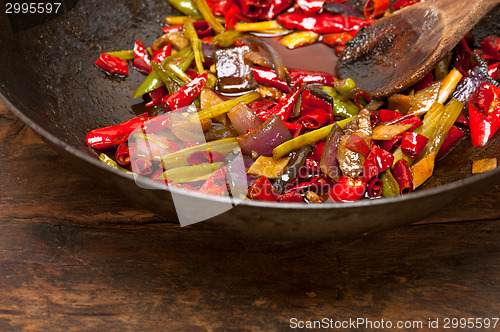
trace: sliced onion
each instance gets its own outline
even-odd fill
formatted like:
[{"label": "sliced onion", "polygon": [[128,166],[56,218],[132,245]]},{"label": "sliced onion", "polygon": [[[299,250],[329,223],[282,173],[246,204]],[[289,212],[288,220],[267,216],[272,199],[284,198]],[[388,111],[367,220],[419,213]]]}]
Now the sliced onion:
[{"label": "sliced onion", "polygon": [[337,182],[340,178],[340,170],[338,161],[336,155],[338,150],[337,146],[340,139],[344,134],[343,130],[336,123],[332,128],[328,137],[325,144],[321,157],[320,162],[320,166],[321,170],[331,178]]},{"label": "sliced onion", "polygon": [[251,132],[238,137],[238,142],[242,150],[246,155],[250,155],[254,152],[259,155],[272,156],[273,149],[286,141],[290,140],[292,136],[282,120],[276,115],[272,114],[263,124]]},{"label": "sliced onion", "polygon": [[244,103],[240,102],[228,112],[228,116],[231,121],[232,125],[239,135],[243,135],[247,133],[249,129],[255,129],[263,123],[261,119],[247,106]]}]

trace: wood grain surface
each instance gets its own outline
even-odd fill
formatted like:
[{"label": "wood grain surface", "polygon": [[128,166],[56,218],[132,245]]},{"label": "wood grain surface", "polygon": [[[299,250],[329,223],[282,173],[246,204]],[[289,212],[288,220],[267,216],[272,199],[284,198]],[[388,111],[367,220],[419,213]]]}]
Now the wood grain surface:
[{"label": "wood grain surface", "polygon": [[269,243],[254,243],[202,231],[190,232],[132,204],[121,197],[77,173],[34,133],[0,104],[0,280],[0,331],[290,331],[290,319],[295,318],[302,321],[323,319],[344,320],[363,318],[373,321],[421,321],[426,331],[429,318],[438,319],[442,331],[444,318],[490,318],[499,316],[500,296],[499,185],[472,200],[461,202],[420,223],[372,235],[346,243],[334,242],[282,246]]}]

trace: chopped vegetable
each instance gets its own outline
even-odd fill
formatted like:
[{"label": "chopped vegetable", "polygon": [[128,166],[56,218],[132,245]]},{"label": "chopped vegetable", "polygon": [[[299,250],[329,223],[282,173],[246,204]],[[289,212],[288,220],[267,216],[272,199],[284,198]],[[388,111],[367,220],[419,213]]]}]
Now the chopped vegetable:
[{"label": "chopped vegetable", "polygon": [[472,174],[477,174],[487,172],[492,170],[496,168],[497,166],[497,158],[484,158],[486,159],[482,159],[473,161],[472,166]]}]

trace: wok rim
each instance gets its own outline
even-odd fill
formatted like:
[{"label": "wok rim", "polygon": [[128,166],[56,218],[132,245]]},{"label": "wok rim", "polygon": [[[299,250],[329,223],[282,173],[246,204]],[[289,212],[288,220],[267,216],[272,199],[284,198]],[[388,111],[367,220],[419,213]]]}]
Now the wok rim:
[{"label": "wok rim", "polygon": [[[312,210],[338,210],[356,208],[360,208],[394,204],[405,201],[418,200],[427,196],[437,195],[464,187],[488,178],[498,178],[500,175],[500,166],[495,169],[481,174],[476,174],[466,178],[436,187],[419,191],[415,191],[404,195],[389,198],[369,199],[365,199],[353,202],[327,202],[319,204],[289,203],[268,202],[251,200],[241,200],[240,205],[252,207],[287,209]],[[133,180],[133,176],[124,172],[115,169],[106,165],[97,159],[85,153],[50,133],[25,114],[5,96],[6,85],[3,82],[0,86],[0,99],[8,109],[19,118],[35,132],[54,145],[62,148],[66,151],[80,159],[104,170],[112,173],[124,179]],[[164,190],[193,198],[223,203],[230,203],[232,200],[226,197],[204,194],[192,191],[169,187],[167,189],[160,184],[144,177],[144,182],[152,189]]]}]

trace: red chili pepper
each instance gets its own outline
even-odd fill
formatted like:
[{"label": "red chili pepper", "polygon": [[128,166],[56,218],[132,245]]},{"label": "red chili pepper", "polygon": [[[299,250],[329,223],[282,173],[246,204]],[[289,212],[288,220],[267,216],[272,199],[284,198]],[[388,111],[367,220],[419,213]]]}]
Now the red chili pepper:
[{"label": "red chili pepper", "polygon": [[362,179],[366,182],[375,176],[384,171],[390,168],[393,164],[394,160],[394,156],[386,150],[382,149],[375,145],[373,145],[365,161],[363,169],[363,175]]},{"label": "red chili pepper", "polygon": [[358,91],[353,98],[353,101],[356,106],[361,109],[365,107],[363,106],[359,100],[360,98],[366,102],[367,103],[368,103],[373,99],[364,91]]},{"label": "red chili pepper", "polygon": [[413,89],[416,91],[418,91],[430,86],[434,83],[434,79],[433,72],[430,72],[426,75],[416,83],[413,85]]},{"label": "red chili pepper", "polygon": [[262,176],[257,179],[249,189],[248,196],[250,199],[266,201],[277,201],[277,195],[276,191],[267,177]]},{"label": "red chili pepper", "polygon": [[421,126],[423,124],[419,117],[413,114],[409,114],[402,116],[391,121],[382,124],[387,125],[393,125],[398,124],[403,125],[410,124],[413,126],[408,129],[408,131],[412,131],[417,128]]},{"label": "red chili pepper", "polygon": [[157,106],[161,104],[162,100],[167,93],[167,90],[165,86],[162,86],[158,88],[149,93],[151,100],[150,102],[146,103],[146,107],[152,107]]},{"label": "red chili pepper", "polygon": [[262,11],[258,17],[259,20],[271,20],[277,15],[281,13],[285,10],[292,6],[294,2],[293,0],[273,0],[268,2],[268,6],[263,8]]},{"label": "red chili pepper", "polygon": [[226,173],[225,166],[223,165],[211,175],[209,177],[200,188],[199,191],[205,193],[220,196],[225,196],[228,192],[226,184]]},{"label": "red chili pepper", "polygon": [[129,143],[123,142],[118,147],[115,153],[115,159],[117,163],[123,166],[129,165],[131,161],[130,156],[130,147]]},{"label": "red chili pepper", "polygon": [[424,0],[398,0],[394,2],[393,2],[391,6],[394,10],[398,10],[403,8],[414,4],[419,2],[426,1]]},{"label": "red chili pepper", "polygon": [[86,144],[93,148],[100,150],[110,148],[114,146],[118,145],[126,141],[129,137],[133,130],[140,126],[149,119],[148,113],[144,113],[120,124],[96,129],[89,132],[86,136]]},{"label": "red chili pepper", "polygon": [[378,116],[381,123],[383,124],[389,122],[390,122],[401,117],[402,115],[400,112],[396,111],[389,110],[385,109],[380,109],[378,112]]},{"label": "red chili pepper", "polygon": [[319,128],[323,126],[331,121],[332,117],[330,113],[321,109],[316,109],[316,110],[308,113],[297,120],[297,123],[304,126],[307,129],[315,129]]},{"label": "red chili pepper", "polygon": [[322,13],[318,15],[310,16],[295,12],[279,15],[277,18],[278,22],[284,27],[288,29],[296,29],[316,32],[321,34],[359,30],[364,27],[369,26],[376,21],[372,20],[349,16],[326,13]]},{"label": "red chili pepper", "polygon": [[354,38],[358,32],[359,31],[355,30],[354,31],[344,32],[325,34],[322,36],[321,41],[322,42],[331,46],[345,46],[346,42]]},{"label": "red chili pepper", "polygon": [[291,133],[295,133],[301,127],[300,125],[296,123],[292,123],[284,121],[284,124]]},{"label": "red chili pepper", "polygon": [[395,164],[392,170],[392,173],[395,179],[399,186],[401,194],[405,194],[413,191],[412,175],[407,163],[405,159],[401,159]]},{"label": "red chili pepper", "polygon": [[213,35],[213,30],[211,26],[207,21],[203,20],[199,20],[192,23],[198,36],[201,39],[205,37]]},{"label": "red chili pepper", "polygon": [[382,196],[383,188],[383,182],[380,178],[376,177],[374,177],[369,181],[367,191],[369,197],[372,198],[377,198]]},{"label": "red chili pepper", "polygon": [[127,61],[113,56],[105,53],[102,53],[99,58],[95,63],[98,66],[111,74],[115,73],[121,75],[128,76],[128,70]]},{"label": "red chili pepper", "polygon": [[136,173],[142,176],[144,176],[148,175],[152,173],[152,163],[149,159],[143,158],[139,158],[131,160],[131,167],[134,173]]},{"label": "red chili pepper", "polygon": [[186,160],[189,165],[197,165],[205,163],[223,162],[225,159],[225,155],[219,152],[213,151],[197,151],[192,153],[186,158]]},{"label": "red chili pepper", "polygon": [[369,0],[365,2],[365,3],[363,12],[365,17],[368,19],[375,19],[381,17],[381,15],[382,17],[389,7],[390,1],[388,0]]},{"label": "red chili pepper", "polygon": [[313,155],[315,161],[320,162],[324,147],[326,142],[325,140],[322,140],[317,143],[316,144],[313,150]]},{"label": "red chili pepper", "polygon": [[[307,175],[317,176],[321,174],[322,173],[319,162],[315,160],[313,154],[311,153],[306,159],[302,168],[304,168]],[[301,171],[299,171],[299,176],[301,176]]]},{"label": "red chili pepper", "polygon": [[311,94],[310,90],[307,89],[302,92],[301,97],[301,108],[300,112],[301,116],[305,116],[311,113],[316,112],[317,109],[320,109],[327,113],[331,116],[332,112],[332,106],[327,102]]},{"label": "red chili pepper", "polygon": [[367,184],[362,179],[358,178],[354,179],[347,176],[343,175],[338,182],[334,183],[329,193],[329,195],[334,201],[339,202],[343,202],[356,201],[362,198],[366,191]]},{"label": "red chili pepper", "polygon": [[154,52],[153,54],[152,61],[154,61],[158,63],[160,63],[167,57],[171,55],[171,51],[172,45],[169,43],[161,49]]},{"label": "red chili pepper", "polygon": [[277,198],[279,202],[299,203],[303,202],[303,198],[301,194],[297,192],[293,191],[288,192],[280,195],[279,194]]},{"label": "red chili pepper", "polygon": [[383,149],[391,153],[393,153],[401,144],[402,139],[402,135],[397,135],[390,140],[382,140],[377,142],[378,145]]},{"label": "red chili pepper", "polygon": [[164,33],[178,32],[182,31],[183,27],[183,24],[180,24],[176,25],[172,25],[165,27],[163,27],[161,28]]},{"label": "red chili pepper", "polygon": [[472,144],[476,147],[483,146],[496,132],[500,127],[500,88],[488,83],[484,82],[476,89],[468,103],[470,129]]},{"label": "red chili pepper", "polygon": [[265,113],[257,114],[262,121],[266,121],[271,114],[276,114],[282,121],[286,122],[290,117],[292,113],[294,105],[300,93],[300,89],[294,92],[294,93],[281,98],[278,102],[278,104],[271,109],[270,109]]},{"label": "red chili pepper", "polygon": [[232,2],[232,0],[207,0],[207,3],[211,10],[214,15],[218,16],[222,16],[227,10]]},{"label": "red chili pepper", "polygon": [[137,39],[134,45],[134,66],[139,69],[143,71],[148,73],[152,71],[150,63],[151,61],[151,57],[147,49],[141,40]]},{"label": "red chili pepper", "polygon": [[228,6],[226,11],[223,14],[223,15],[225,19],[225,27],[227,31],[231,30],[234,28],[235,24],[239,22],[240,21],[251,21],[251,19],[247,18],[242,12],[241,8],[235,2],[231,1],[230,0],[230,5]]},{"label": "red chili pepper", "polygon": [[499,70],[500,62],[498,62],[489,66],[488,67],[488,73],[494,80],[498,80],[499,76]]},{"label": "red chili pepper", "polygon": [[435,159],[439,159],[445,155],[455,144],[457,142],[463,137],[465,136],[464,132],[456,127],[457,126],[452,126],[445,139],[443,142],[441,147]]},{"label": "red chili pepper", "polygon": [[277,105],[277,103],[272,101],[264,100],[258,100],[248,104],[247,106],[257,114],[266,112],[270,109]]},{"label": "red chili pepper", "polygon": [[462,109],[462,111],[459,115],[455,123],[458,126],[464,128],[468,128],[469,126],[469,121],[463,111]]},{"label": "red chili pepper", "polygon": [[366,142],[359,136],[355,134],[352,134],[349,138],[349,139],[346,146],[349,150],[360,153],[364,156],[366,157],[370,151],[370,148]]},{"label": "red chili pepper", "polygon": [[260,84],[277,88],[287,93],[292,93],[286,81],[280,80],[274,70],[263,67],[257,66],[253,66],[252,68],[254,80],[259,84]]},{"label": "red chili pepper", "polygon": [[402,140],[401,147],[403,154],[411,158],[415,159],[419,157],[422,151],[427,143],[429,139],[423,135],[413,132],[404,132],[402,136]]},{"label": "red chili pepper", "polygon": [[456,53],[455,58],[455,65],[456,69],[460,71],[466,78],[468,71],[472,68],[471,57],[471,50],[467,42],[467,38],[463,38],[459,43],[454,49]]},{"label": "red chili pepper", "polygon": [[500,61],[500,37],[499,37],[495,35],[490,35],[482,40],[481,42],[481,46],[482,50],[494,58],[495,60]]},{"label": "red chili pepper", "polygon": [[[200,20],[193,22],[193,25],[197,34],[199,38],[202,38],[213,35],[213,31],[211,26],[207,21],[203,20]],[[177,25],[172,25],[167,27],[163,27],[160,29],[162,29],[164,33],[179,32],[183,30],[183,26],[184,25],[181,24]]]},{"label": "red chili pepper", "polygon": [[207,81],[207,73],[203,73],[170,95],[164,102],[169,106],[171,110],[176,110],[182,107],[188,106],[199,94],[203,89]]},{"label": "red chili pepper", "polygon": [[308,15],[315,14],[319,12],[323,9],[323,6],[326,2],[326,0],[297,0],[296,2],[304,14]]},{"label": "red chili pepper", "polygon": [[288,69],[290,79],[293,85],[301,83],[306,84],[321,84],[331,86],[333,86],[335,81],[335,77],[331,74],[319,71],[311,71],[292,69]]},{"label": "red chili pepper", "polygon": [[157,132],[166,129],[172,118],[168,115],[159,115],[159,116],[152,118],[145,122],[142,128],[143,132],[145,132],[148,134]]}]

